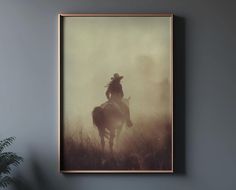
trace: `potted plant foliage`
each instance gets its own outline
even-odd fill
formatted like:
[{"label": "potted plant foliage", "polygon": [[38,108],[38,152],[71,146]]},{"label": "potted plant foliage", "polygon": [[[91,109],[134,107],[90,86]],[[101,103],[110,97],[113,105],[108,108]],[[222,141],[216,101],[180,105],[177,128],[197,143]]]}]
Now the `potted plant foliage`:
[{"label": "potted plant foliage", "polygon": [[15,153],[11,152],[4,152],[5,148],[11,145],[15,139],[15,137],[10,137],[0,141],[0,188],[4,188],[14,181],[14,179],[11,175],[12,166],[15,167],[17,167],[23,159],[23,158],[19,156]]}]

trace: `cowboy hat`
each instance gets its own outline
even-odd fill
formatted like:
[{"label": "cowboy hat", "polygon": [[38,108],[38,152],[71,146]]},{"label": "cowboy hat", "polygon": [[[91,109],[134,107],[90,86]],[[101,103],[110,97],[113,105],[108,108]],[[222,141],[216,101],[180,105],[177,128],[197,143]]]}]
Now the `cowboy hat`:
[{"label": "cowboy hat", "polygon": [[122,76],[121,76],[117,73],[116,72],[113,76],[112,78],[111,76],[111,80],[118,79],[122,79],[124,77]]}]

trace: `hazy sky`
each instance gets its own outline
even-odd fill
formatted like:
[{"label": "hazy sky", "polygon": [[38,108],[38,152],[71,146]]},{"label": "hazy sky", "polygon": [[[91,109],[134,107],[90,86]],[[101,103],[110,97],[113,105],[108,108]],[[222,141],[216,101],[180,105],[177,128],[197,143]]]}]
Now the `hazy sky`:
[{"label": "hazy sky", "polygon": [[109,82],[113,74],[117,72],[124,77],[122,83],[125,97],[131,96],[130,106],[132,119],[135,121],[136,118],[144,117],[149,118],[157,116],[161,117],[164,115],[170,116],[170,53],[170,18],[164,17],[64,17],[64,82],[64,106],[65,112],[64,114],[66,123],[72,126],[79,122],[87,129],[91,128],[92,124],[91,113],[94,107],[106,101],[105,93],[106,89],[104,86]]}]

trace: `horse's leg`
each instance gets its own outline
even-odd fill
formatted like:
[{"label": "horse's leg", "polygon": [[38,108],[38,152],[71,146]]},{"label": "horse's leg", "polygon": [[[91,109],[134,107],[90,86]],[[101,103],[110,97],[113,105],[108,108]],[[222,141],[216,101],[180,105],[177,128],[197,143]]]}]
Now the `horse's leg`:
[{"label": "horse's leg", "polygon": [[113,143],[115,135],[115,130],[111,130],[110,133],[109,146],[110,144],[110,151],[113,155]]},{"label": "horse's leg", "polygon": [[109,143],[110,147],[110,151],[113,155],[113,144],[114,138],[110,137]]},{"label": "horse's leg", "polygon": [[105,136],[105,130],[99,130],[99,134],[101,141],[102,151],[104,154],[105,144],[104,134]]},{"label": "horse's leg", "polygon": [[116,140],[116,144],[118,144],[119,139],[120,135],[123,125],[123,122],[121,125],[117,130]]},{"label": "horse's leg", "polygon": [[101,140],[102,151],[104,154],[105,144],[104,135],[103,137],[102,135]]}]

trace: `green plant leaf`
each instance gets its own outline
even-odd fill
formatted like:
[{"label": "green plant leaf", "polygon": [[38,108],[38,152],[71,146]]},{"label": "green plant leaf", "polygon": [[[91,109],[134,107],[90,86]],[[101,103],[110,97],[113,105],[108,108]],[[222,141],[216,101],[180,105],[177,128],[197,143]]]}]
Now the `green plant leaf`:
[{"label": "green plant leaf", "polygon": [[5,177],[0,178],[0,188],[4,188],[8,186],[8,185],[14,181],[11,177],[7,176],[3,176]]},{"label": "green plant leaf", "polygon": [[0,153],[0,175],[1,173],[5,174],[9,174],[11,170],[10,166],[12,165],[16,167],[20,164],[21,161],[23,161],[23,158],[18,156],[14,153],[10,152],[3,152],[5,153]]},{"label": "green plant leaf", "polygon": [[23,160],[23,158],[19,156],[15,153],[11,152],[3,152],[4,148],[5,148],[12,144],[12,143],[15,139],[15,137],[9,137],[11,138],[7,138],[1,141],[0,142],[0,189],[2,186],[2,188],[6,187],[11,183],[13,182],[13,178],[10,175],[11,170],[11,166],[13,166],[17,167]]},{"label": "green plant leaf", "polygon": [[3,149],[12,144],[15,139],[15,137],[11,137],[7,138],[3,140],[0,141],[0,154],[3,150]]}]

